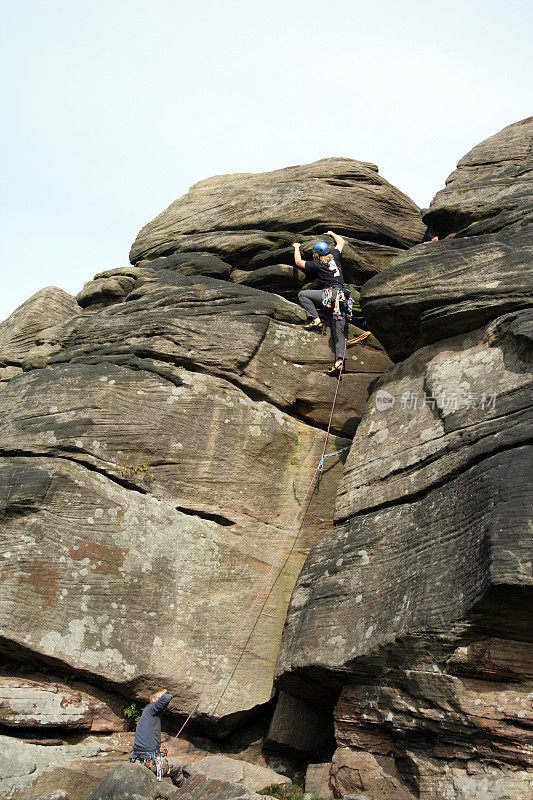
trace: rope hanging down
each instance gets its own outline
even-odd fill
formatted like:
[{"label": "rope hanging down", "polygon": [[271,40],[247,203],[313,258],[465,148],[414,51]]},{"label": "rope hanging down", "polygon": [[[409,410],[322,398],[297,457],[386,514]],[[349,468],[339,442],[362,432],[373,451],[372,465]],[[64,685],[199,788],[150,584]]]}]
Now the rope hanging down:
[{"label": "rope hanging down", "polygon": [[233,648],[245,625],[257,604],[281,556],[284,547],[299,517],[317,476],[323,467],[330,431],[346,354],[346,343],[345,345],[341,367],[338,377],[330,415],[320,461],[315,469],[306,491],[304,497],[268,572],[262,583],[258,593],[224,654],[219,661],[214,671],[199,697],[197,701],[179,730],[168,746],[168,750],[181,734],[199,706],[202,700],[214,681],[223,664]]}]

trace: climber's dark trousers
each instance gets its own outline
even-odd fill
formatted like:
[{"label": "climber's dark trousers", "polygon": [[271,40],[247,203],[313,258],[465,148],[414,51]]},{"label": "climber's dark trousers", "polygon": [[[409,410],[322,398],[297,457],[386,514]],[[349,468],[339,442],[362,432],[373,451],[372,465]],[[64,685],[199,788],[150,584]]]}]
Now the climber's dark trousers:
[{"label": "climber's dark trousers", "polygon": [[308,318],[313,319],[317,318],[319,316],[316,305],[322,305],[322,290],[301,290],[298,295],[298,299],[301,305],[307,313]]},{"label": "climber's dark trousers", "polygon": [[[298,295],[298,300],[310,319],[314,319],[319,316],[316,305],[322,305],[322,290],[301,290]],[[332,333],[335,351],[335,361],[340,360],[344,357],[345,343],[345,327],[346,319],[344,314],[341,318],[332,317]]]},{"label": "climber's dark trousers", "polygon": [[332,330],[335,352],[335,360],[341,360],[344,356],[346,339],[345,334],[345,330],[346,318],[344,314],[340,317],[332,317]]}]

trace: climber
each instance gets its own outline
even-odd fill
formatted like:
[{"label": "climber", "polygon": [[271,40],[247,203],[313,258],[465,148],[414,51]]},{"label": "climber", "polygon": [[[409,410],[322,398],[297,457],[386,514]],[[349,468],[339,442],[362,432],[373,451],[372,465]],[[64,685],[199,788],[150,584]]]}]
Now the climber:
[{"label": "climber", "polygon": [[[334,289],[336,293],[344,288],[344,280],[342,272],[341,254],[346,242],[343,238],[332,231],[327,231],[326,235],[331,236],[336,243],[332,253],[328,244],[324,241],[318,241],[313,245],[313,261],[304,261],[300,252],[300,243],[293,243],[295,263],[298,268],[304,271],[307,276],[318,280],[319,289],[299,291],[298,300],[308,315],[308,323],[303,327],[307,330],[313,330],[319,332],[323,327],[315,305],[323,302],[323,290],[328,289]],[[332,329],[335,351],[335,363],[325,374],[337,377],[343,367],[343,361],[345,349],[345,335],[346,313],[334,313],[332,317]],[[338,311],[338,302],[334,301]]]},{"label": "climber", "polygon": [[169,761],[166,757],[166,751],[161,752],[161,717],[171,700],[171,695],[166,691],[160,691],[150,698],[150,702],[144,708],[136,727],[133,749],[129,759],[130,763],[139,761],[154,773],[159,780],[168,775],[176,786],[182,786],[184,775],[181,764],[176,760]]}]

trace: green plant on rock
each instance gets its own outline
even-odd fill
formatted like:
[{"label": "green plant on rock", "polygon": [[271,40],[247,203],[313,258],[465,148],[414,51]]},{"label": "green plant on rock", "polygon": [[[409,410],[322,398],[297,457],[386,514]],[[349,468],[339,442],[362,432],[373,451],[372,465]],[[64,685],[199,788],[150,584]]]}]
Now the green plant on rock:
[{"label": "green plant on rock", "polygon": [[135,724],[137,724],[141,716],[143,708],[135,701],[127,702],[129,701],[125,701],[122,705],[122,711],[125,717],[131,721]]},{"label": "green plant on rock", "polygon": [[[262,790],[261,794],[273,797],[279,800],[303,800],[304,792],[303,786],[298,784],[292,783],[294,784],[271,785]],[[311,800],[326,800],[323,798],[311,798]]]}]

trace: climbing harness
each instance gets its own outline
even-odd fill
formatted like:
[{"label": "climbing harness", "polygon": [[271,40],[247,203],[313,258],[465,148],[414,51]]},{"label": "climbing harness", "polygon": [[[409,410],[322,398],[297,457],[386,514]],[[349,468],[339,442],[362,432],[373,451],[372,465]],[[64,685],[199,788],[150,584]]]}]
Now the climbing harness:
[{"label": "climbing harness", "polygon": [[351,287],[347,284],[342,285],[326,287],[323,291],[322,296],[322,305],[328,308],[332,308],[332,313],[333,317],[341,318],[345,312],[347,321],[351,321],[353,316],[353,299],[351,295]]},{"label": "climbing harness", "polygon": [[166,763],[166,757],[167,751],[165,750],[163,755],[161,752],[156,755],[155,759],[156,775],[158,781],[161,781],[163,776],[168,770],[168,766]]},{"label": "climbing harness", "polygon": [[[264,579],[254,600],[225,652],[219,661],[209,680],[205,686],[193,708],[168,746],[169,749],[181,734],[198,708],[203,698],[213,683],[221,668],[230,653],[259,600],[281,556],[283,550],[310,494],[317,475],[322,471],[325,458],[334,455],[333,453],[326,456],[326,451],[341,379],[342,368],[338,377],[321,456],[319,462],[315,469],[299,507],[285,536],[276,554],[269,571]],[[345,344],[342,362],[343,367],[346,356],[346,344]]]},{"label": "climbing harness", "polygon": [[130,763],[140,762],[149,769],[154,766],[156,773],[157,780],[161,781],[164,776],[170,771],[166,759],[168,751],[165,749],[162,751],[155,751],[147,753],[139,751],[133,751],[128,759]]}]

